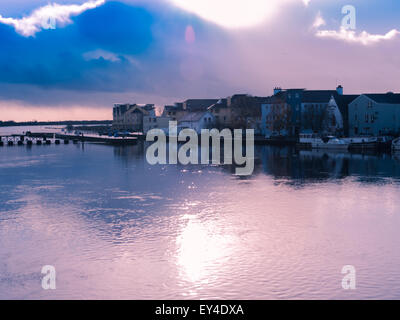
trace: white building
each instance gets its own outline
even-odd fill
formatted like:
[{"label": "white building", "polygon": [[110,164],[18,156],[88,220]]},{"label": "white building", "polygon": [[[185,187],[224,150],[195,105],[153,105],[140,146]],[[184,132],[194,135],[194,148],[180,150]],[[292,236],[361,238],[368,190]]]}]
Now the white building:
[{"label": "white building", "polygon": [[200,112],[193,112],[189,113],[182,118],[181,119],[178,123],[178,131],[180,131],[187,128],[195,130],[198,134],[200,134],[202,129],[211,129],[215,127],[216,123],[215,117],[212,113],[208,111],[204,112],[202,111],[198,111]]}]

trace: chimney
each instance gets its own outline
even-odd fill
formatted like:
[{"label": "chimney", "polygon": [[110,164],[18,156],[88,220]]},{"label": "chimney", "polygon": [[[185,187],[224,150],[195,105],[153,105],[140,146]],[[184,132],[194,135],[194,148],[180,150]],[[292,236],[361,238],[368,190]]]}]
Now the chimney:
[{"label": "chimney", "polygon": [[282,91],[282,88],[280,87],[275,87],[274,90],[274,95],[276,95]]},{"label": "chimney", "polygon": [[339,95],[343,95],[343,88],[340,84],[336,89],[336,90]]}]

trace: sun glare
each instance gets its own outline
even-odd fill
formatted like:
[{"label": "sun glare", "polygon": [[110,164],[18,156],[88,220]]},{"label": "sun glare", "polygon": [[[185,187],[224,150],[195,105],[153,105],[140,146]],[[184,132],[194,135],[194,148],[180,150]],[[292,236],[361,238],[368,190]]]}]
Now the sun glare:
[{"label": "sun glare", "polygon": [[178,259],[177,263],[183,279],[195,283],[198,287],[209,282],[213,277],[217,276],[217,272],[213,271],[213,266],[219,266],[219,272],[223,272],[224,263],[229,257],[231,253],[234,240],[231,235],[222,234],[216,226],[211,224],[202,224],[195,218],[187,216],[188,221],[177,239],[176,243],[178,247]]},{"label": "sun glare", "polygon": [[173,3],[186,10],[194,13],[207,20],[211,21],[224,27],[231,28],[251,27],[260,23],[272,16],[279,1],[271,0],[172,0]]}]

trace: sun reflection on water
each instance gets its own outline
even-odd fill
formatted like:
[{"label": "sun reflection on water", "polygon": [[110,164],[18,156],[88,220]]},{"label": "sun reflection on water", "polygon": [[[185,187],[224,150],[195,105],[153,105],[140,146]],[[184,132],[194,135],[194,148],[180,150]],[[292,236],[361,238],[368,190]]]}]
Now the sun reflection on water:
[{"label": "sun reflection on water", "polygon": [[182,222],[184,226],[181,232],[176,239],[177,251],[177,264],[181,278],[186,281],[193,283],[195,286],[200,287],[211,282],[218,277],[218,273],[224,269],[224,265],[226,261],[231,256],[234,240],[233,236],[223,233],[214,220],[204,222],[193,215],[186,214],[182,218]]}]

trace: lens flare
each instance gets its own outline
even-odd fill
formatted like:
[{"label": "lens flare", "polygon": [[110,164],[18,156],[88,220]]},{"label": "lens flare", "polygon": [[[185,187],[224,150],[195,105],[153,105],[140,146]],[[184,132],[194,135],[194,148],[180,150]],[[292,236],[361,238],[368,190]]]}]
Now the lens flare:
[{"label": "lens flare", "polygon": [[250,27],[258,24],[264,21],[273,15],[278,5],[284,1],[268,0],[198,0],[170,0],[175,4],[188,11],[194,13],[207,20],[228,28],[233,28]]}]

